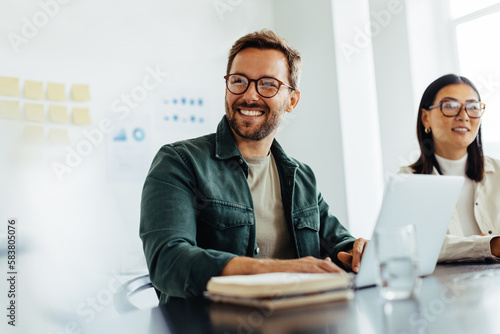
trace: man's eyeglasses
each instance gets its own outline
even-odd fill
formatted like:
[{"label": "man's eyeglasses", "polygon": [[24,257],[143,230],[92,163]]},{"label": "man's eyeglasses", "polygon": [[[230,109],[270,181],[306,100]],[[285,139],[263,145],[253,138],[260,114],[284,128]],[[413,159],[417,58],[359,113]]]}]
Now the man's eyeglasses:
[{"label": "man's eyeglasses", "polygon": [[464,107],[467,114],[470,118],[480,118],[484,114],[485,108],[485,104],[480,102],[468,102],[464,104],[455,100],[445,99],[438,104],[428,107],[428,110],[435,108],[439,106],[443,116],[448,117],[455,117],[459,115],[463,107]]},{"label": "man's eyeglasses", "polygon": [[288,85],[277,79],[269,77],[264,77],[257,79],[250,79],[243,75],[239,74],[231,74],[224,76],[226,84],[228,90],[232,93],[236,95],[240,95],[246,92],[251,82],[255,82],[256,91],[260,95],[265,98],[270,98],[275,96],[278,92],[281,86],[285,86],[293,90],[296,89]]}]

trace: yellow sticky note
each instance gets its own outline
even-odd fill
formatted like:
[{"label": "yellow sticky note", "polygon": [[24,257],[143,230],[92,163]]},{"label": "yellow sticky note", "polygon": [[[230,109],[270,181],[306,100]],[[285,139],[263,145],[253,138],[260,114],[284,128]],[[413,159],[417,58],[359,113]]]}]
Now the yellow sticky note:
[{"label": "yellow sticky note", "polygon": [[44,143],[45,141],[44,127],[40,126],[26,125],[24,129],[24,133],[23,135],[24,141],[28,143],[37,144]]},{"label": "yellow sticky note", "polygon": [[37,99],[39,100],[44,99],[44,95],[43,84],[42,82],[29,81],[25,81],[24,86],[24,95],[26,98],[33,99]]},{"label": "yellow sticky note", "polygon": [[30,103],[26,103],[25,106],[26,119],[29,121],[38,122],[44,122],[45,120],[44,106],[41,104]]},{"label": "yellow sticky note", "polygon": [[73,108],[72,113],[73,122],[76,124],[81,125],[86,125],[91,124],[91,120],[90,116],[89,109],[85,108]]},{"label": "yellow sticky note", "polygon": [[69,117],[67,112],[67,108],[64,106],[54,105],[50,105],[49,108],[49,113],[50,119],[52,122],[59,123],[68,123],[69,121]]},{"label": "yellow sticky note", "polygon": [[55,129],[51,128],[53,129],[49,129],[49,137],[51,144],[56,145],[65,145],[69,144],[69,139],[68,134],[66,129]]},{"label": "yellow sticky note", "polygon": [[73,84],[71,93],[72,95],[72,99],[76,101],[88,101],[90,100],[89,85]]},{"label": "yellow sticky note", "polygon": [[65,88],[64,84],[48,83],[47,86],[47,99],[53,101],[65,101],[66,99]]},{"label": "yellow sticky note", "polygon": [[20,96],[19,81],[19,79],[17,78],[4,77],[0,77],[0,95],[13,96]]},{"label": "yellow sticky note", "polygon": [[20,105],[18,101],[17,101],[0,100],[0,118],[9,119],[20,119],[21,117],[20,109]]}]

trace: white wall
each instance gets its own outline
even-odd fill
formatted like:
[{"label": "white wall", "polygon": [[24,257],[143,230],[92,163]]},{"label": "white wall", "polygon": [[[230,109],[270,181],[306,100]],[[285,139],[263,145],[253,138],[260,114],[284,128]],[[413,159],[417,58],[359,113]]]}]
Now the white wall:
[{"label": "white wall", "polygon": [[[381,202],[384,182],[380,133],[379,113],[377,106],[377,92],[375,84],[375,74],[373,50],[370,36],[372,24],[368,1],[362,1],[348,2],[340,0],[334,0],[332,8],[336,50],[336,63],[338,74],[340,111],[342,126],[342,141],[344,149],[344,158],[347,206],[349,215],[349,229],[352,234],[357,237],[371,238],[372,232]],[[355,18],[349,14],[356,12]]]},{"label": "white wall", "polygon": [[370,0],[370,9],[373,22],[380,22],[378,33],[373,36],[373,49],[376,79],[378,108],[380,117],[379,119],[384,172],[397,172],[399,166],[408,160],[407,153],[412,147],[411,143],[415,138],[414,124],[415,120],[412,111],[415,107],[413,92],[408,37],[407,19],[404,1]]},{"label": "white wall", "polygon": [[[406,1],[406,11],[411,67],[411,72],[415,99],[414,112],[416,117],[418,105],[424,90],[432,81],[445,74],[452,73],[458,73],[458,65],[456,55],[454,49],[454,38],[450,35],[452,32],[449,28],[449,15],[447,11],[446,1],[420,0],[413,0],[411,1]],[[422,23],[425,16],[425,24]]]},{"label": "white wall", "polygon": [[301,54],[303,58],[303,65],[301,85],[301,99],[298,106],[292,114],[287,116],[278,135],[278,139],[288,154],[310,165],[315,172],[320,189],[331,210],[339,219],[343,223],[348,225],[347,205],[345,194],[345,174],[343,158],[344,154],[342,144],[342,130],[339,107],[337,72],[335,61],[335,52],[330,0],[315,1],[313,6],[308,2],[297,0],[276,0],[274,6],[276,31],[284,36]]}]

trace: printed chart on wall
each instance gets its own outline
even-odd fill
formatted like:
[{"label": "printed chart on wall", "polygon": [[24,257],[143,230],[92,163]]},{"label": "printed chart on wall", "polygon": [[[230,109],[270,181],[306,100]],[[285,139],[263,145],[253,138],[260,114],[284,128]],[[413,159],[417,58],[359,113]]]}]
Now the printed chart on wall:
[{"label": "printed chart on wall", "polygon": [[155,107],[156,129],[161,136],[169,141],[184,139],[191,137],[208,133],[213,131],[210,125],[210,111],[209,100],[206,91],[200,87],[180,87],[164,86],[161,90],[156,93]]},{"label": "printed chart on wall", "polygon": [[141,181],[145,179],[147,172],[152,160],[151,151],[150,114],[146,112],[134,111],[122,119],[116,116],[112,117],[114,126],[113,131],[107,138],[107,161],[108,179],[113,180]]}]

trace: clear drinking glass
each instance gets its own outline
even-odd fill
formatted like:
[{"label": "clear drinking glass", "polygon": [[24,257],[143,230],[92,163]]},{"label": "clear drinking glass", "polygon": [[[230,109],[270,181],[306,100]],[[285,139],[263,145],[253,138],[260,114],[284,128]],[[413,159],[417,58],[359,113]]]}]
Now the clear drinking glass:
[{"label": "clear drinking glass", "polygon": [[379,272],[378,279],[381,295],[385,300],[394,300],[403,299],[411,297],[414,293],[419,280],[416,235],[415,226],[411,224],[407,225],[383,227],[376,230],[374,236],[377,263]]}]

